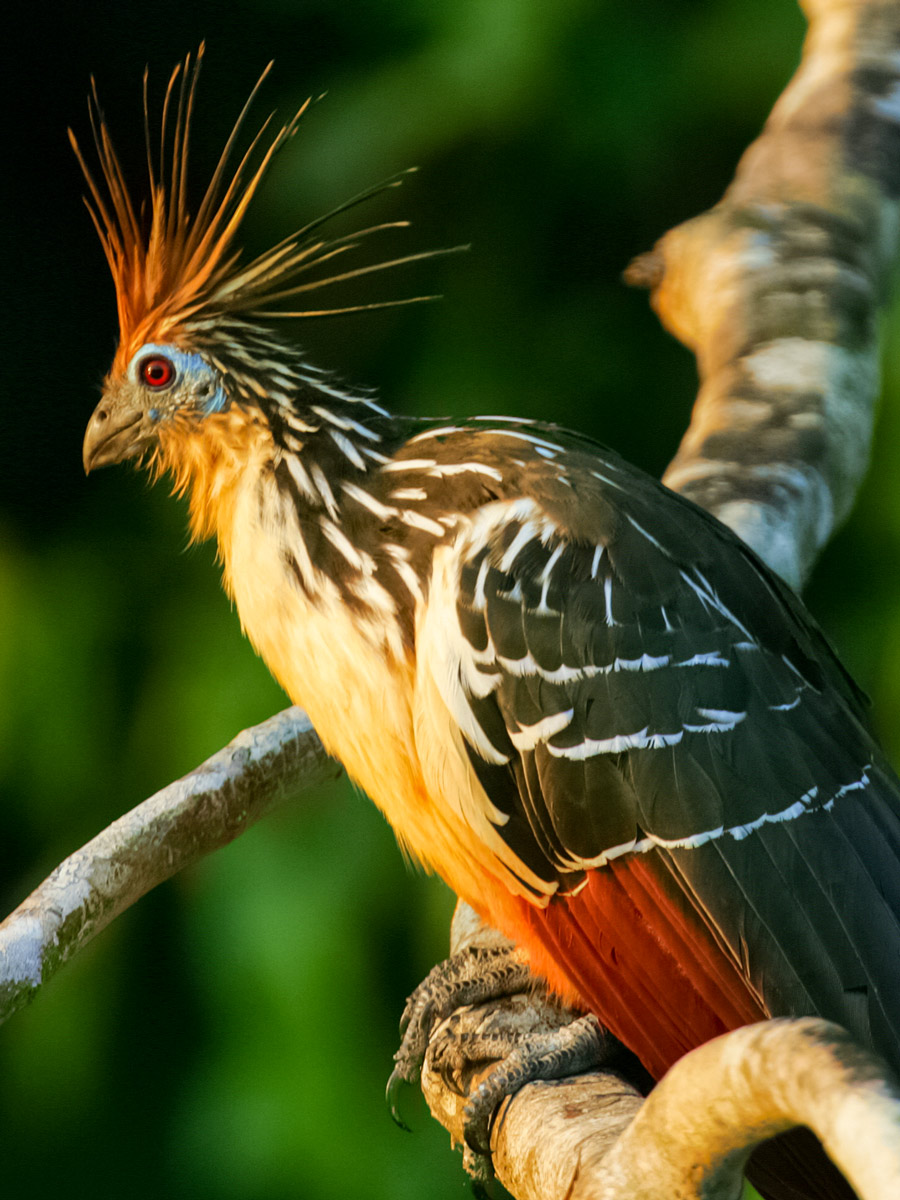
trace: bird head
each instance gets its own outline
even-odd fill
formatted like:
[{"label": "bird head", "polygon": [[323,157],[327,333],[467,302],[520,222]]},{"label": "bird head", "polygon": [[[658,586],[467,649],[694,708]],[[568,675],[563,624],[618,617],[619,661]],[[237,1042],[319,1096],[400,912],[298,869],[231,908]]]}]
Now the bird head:
[{"label": "bird head", "polygon": [[99,236],[115,282],[120,331],[118,351],[85,434],[83,453],[85,470],[133,459],[149,461],[158,470],[172,469],[182,485],[191,440],[230,428],[237,422],[260,422],[289,403],[304,375],[299,351],[273,332],[273,323],[288,318],[321,316],[408,303],[431,297],[416,297],[338,308],[295,308],[296,298],[325,286],[443,252],[429,251],[332,272],[332,262],[372,235],[407,226],[407,221],[380,223],[340,237],[324,238],[317,232],[325,221],[384,190],[401,184],[402,175],[378,184],[308,224],[250,261],[244,260],[235,241],[248,208],[279,149],[292,138],[309,101],[273,135],[267,117],[244,153],[236,152],[247,113],[272,64],[266,68],[241,111],[199,204],[189,208],[187,180],[191,126],[203,47],[175,68],[166,88],[156,157],[152,145],[146,73],[144,81],[144,128],[147,153],[149,200],[139,205],[132,199],[93,86],[89,109],[100,174],[97,178],[70,129],[69,136],[88,185],[86,204]]},{"label": "bird head", "polygon": [[122,370],[110,374],[104,385],[103,397],[90,418],[84,438],[83,457],[86,472],[98,467],[121,462],[153,452],[159,445],[160,434],[181,432],[212,414],[226,411],[230,404],[223,377],[202,354],[181,349],[174,345],[148,342],[139,348]]}]

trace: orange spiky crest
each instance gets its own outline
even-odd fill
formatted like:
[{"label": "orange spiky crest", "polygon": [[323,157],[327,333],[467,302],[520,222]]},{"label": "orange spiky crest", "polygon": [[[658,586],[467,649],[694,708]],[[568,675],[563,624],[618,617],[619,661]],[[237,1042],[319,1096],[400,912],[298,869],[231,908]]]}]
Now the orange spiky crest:
[{"label": "orange spiky crest", "polygon": [[151,341],[189,344],[191,330],[225,314],[252,319],[294,318],[327,315],[415,302],[433,297],[420,297],[340,308],[294,311],[270,307],[288,298],[370,272],[426,258],[446,251],[427,251],[300,283],[297,276],[355,247],[369,234],[409,225],[404,221],[381,223],[332,240],[309,236],[325,221],[388,188],[400,186],[402,174],[365,191],[297,231],[244,265],[234,242],[250,204],[279,149],[294,135],[310,100],[263,146],[273,114],[265,119],[232,172],[229,165],[248,111],[273,64],[266,66],[234,124],[196,213],[188,208],[187,185],[191,124],[204,48],[202,43],[193,61],[190,54],[172,71],[163,101],[158,170],[151,143],[147,71],[144,75],[143,104],[149,187],[149,218],[133,201],[101,110],[94,80],[89,101],[90,120],[105,191],[96,182],[71,128],[68,133],[91,194],[84,200],[101,241],[115,284],[121,337],[112,372],[121,372],[141,345]]}]

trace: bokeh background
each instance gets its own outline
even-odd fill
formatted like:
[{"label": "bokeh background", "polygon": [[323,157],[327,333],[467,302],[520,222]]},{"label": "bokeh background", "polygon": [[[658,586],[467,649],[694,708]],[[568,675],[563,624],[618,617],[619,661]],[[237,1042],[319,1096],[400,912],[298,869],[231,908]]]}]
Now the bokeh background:
[{"label": "bokeh background", "polygon": [[[88,0],[17,7],[5,20],[0,447],[0,883],[4,911],[13,907],[58,861],[121,813],[286,703],[246,643],[219,586],[211,547],[187,548],[183,506],[127,468],[83,478],[80,439],[116,341],[112,285],[80,198],[82,184],[64,135],[69,123],[85,138],[87,78],[94,72],[115,138],[138,181],[141,161],[140,78],[147,62],[156,98],[173,63],[206,37],[209,45],[195,133],[197,180],[209,171],[230,123],[266,61],[277,59],[258,114],[326,92],[279,163],[247,230],[257,250],[367,185],[413,164],[422,169],[402,190],[376,200],[362,219],[410,217],[414,228],[388,252],[470,243],[470,252],[348,287],[333,299],[346,303],[439,290],[442,302],[301,326],[311,360],[378,388],[390,407],[445,415],[496,412],[548,418],[589,431],[656,474],[665,466],[686,423],[696,379],[692,357],[660,330],[643,296],[620,284],[621,268],[667,228],[714,202],[797,61],[804,26],[792,0],[290,0],[157,0],[152,6]],[[404,996],[444,952],[451,898],[440,884],[407,871],[380,815],[344,785],[277,813],[227,849],[142,900],[0,1032],[0,1123],[8,1195],[250,1200],[466,1196],[460,1163],[415,1094],[407,1098],[411,1138],[392,1126],[382,1099]],[[884,398],[873,469],[853,518],[827,550],[807,599],[874,700],[876,724],[900,761],[900,360],[896,318],[888,326]]]}]

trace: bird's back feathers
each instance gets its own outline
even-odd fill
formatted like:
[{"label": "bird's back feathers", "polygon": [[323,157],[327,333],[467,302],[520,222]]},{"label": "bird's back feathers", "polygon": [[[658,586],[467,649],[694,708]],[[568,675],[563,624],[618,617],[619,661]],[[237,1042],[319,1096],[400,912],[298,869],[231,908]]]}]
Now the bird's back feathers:
[{"label": "bird's back feathers", "polygon": [[[900,948],[899,786],[867,728],[863,699],[803,606],[728,530],[615,457],[551,429],[499,430],[488,426],[415,443],[419,453],[496,462],[516,437],[520,466],[511,496],[478,509],[452,543],[456,559],[455,613],[446,612],[446,636],[456,678],[441,664],[445,698],[466,737],[467,750],[502,838],[521,860],[520,880],[541,880],[522,901],[523,918],[546,970],[567,964],[574,989],[657,1071],[698,1039],[687,1015],[698,1005],[725,1028],[758,1015],[817,1013],[838,1021],[900,1065],[900,1014],[888,1016],[900,982]],[[538,457],[557,468],[529,489],[529,466]],[[640,970],[646,973],[646,1005],[628,991]],[[668,1011],[673,1028],[661,1036],[649,1009]],[[678,987],[685,977],[700,998],[689,1003]],[[450,596],[434,591],[427,603],[449,607]],[[629,979],[612,987],[616,970]]]}]

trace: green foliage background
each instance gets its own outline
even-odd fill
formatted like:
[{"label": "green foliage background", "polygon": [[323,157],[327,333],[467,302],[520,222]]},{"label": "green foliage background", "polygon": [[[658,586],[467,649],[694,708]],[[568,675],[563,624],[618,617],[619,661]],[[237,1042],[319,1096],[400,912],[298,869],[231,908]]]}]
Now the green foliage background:
[{"label": "green foliage background", "polygon": [[[140,180],[140,75],[149,61],[157,94],[172,64],[205,37],[210,45],[197,118],[196,179],[208,172],[229,125],[265,62],[277,58],[259,113],[327,91],[274,173],[247,234],[258,248],[370,183],[413,164],[422,170],[402,191],[377,200],[365,218],[411,217],[415,226],[391,251],[471,243],[471,252],[343,291],[342,303],[440,290],[442,303],[301,326],[311,359],[378,388],[391,408],[446,414],[494,412],[544,417],[589,431],[655,473],[667,463],[686,423],[696,380],[692,358],[660,330],[643,296],[622,287],[619,271],[666,229],[714,202],[798,58],[803,22],[791,0],[451,0],[159,0],[151,7],[90,0],[83,5],[38,3],[7,21],[4,124],[2,384],[0,466],[0,888],[8,911],[61,859],[123,811],[286,703],[245,642],[220,590],[211,547],[187,550],[183,507],[128,469],[83,478],[79,442],[115,341],[113,290],[79,197],[83,188],[63,134],[69,122],[86,138],[85,91],[94,71],[116,141]],[[333,786],[314,801],[283,812],[140,903],[0,1033],[0,1126],[8,1194],[220,1200],[442,1197],[466,1195],[458,1160],[414,1096],[408,1099],[413,1138],[392,1127],[382,1100],[403,997],[444,951],[451,899],[440,884],[407,871],[380,816],[348,787]],[[900,355],[889,337],[882,418],[873,470],[853,519],[828,550],[807,598],[873,699],[881,734],[900,760],[900,510],[894,488],[900,473]]]}]

